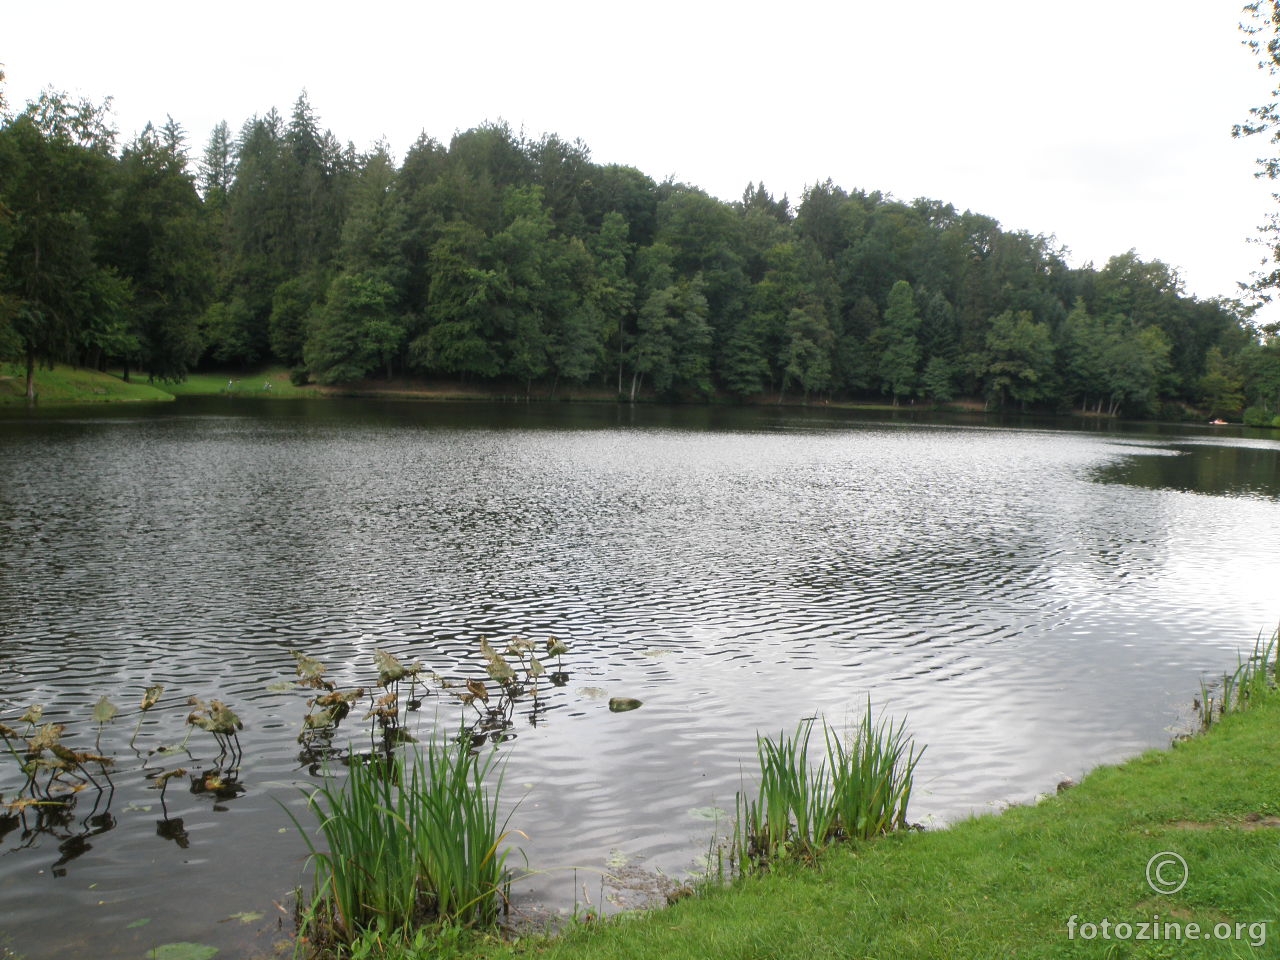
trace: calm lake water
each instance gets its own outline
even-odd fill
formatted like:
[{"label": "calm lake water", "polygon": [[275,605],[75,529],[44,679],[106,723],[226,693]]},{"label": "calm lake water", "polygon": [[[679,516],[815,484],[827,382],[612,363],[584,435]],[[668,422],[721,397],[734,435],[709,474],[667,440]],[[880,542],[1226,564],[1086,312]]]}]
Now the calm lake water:
[{"label": "calm lake water", "polygon": [[[298,743],[308,693],[294,688],[296,650],[320,659],[341,685],[372,684],[374,650],[387,650],[457,681],[485,676],[478,638],[563,638],[562,681],[514,705],[503,751],[512,827],[527,833],[510,861],[541,872],[514,885],[517,912],[538,917],[585,901],[639,902],[648,872],[680,877],[697,869],[754,758],[756,732],[775,734],[817,714],[844,725],[870,700],[928,744],[910,817],[927,825],[1028,800],[1091,767],[1164,744],[1190,717],[1201,680],[1219,675],[1280,619],[1276,545],[1280,527],[1280,442],[1235,428],[1041,424],[854,416],[848,412],[552,405],[529,406],[216,401],[0,420],[0,720],[10,726],[35,702],[76,750],[94,750],[93,704],[105,693],[123,712],[101,732],[102,751],[118,757],[109,788],[82,790],[71,811],[0,819],[0,942],[32,960],[72,956],[137,958],[159,944],[188,940],[218,946],[225,957],[261,955],[288,933],[305,851],[281,804],[302,815],[300,788],[317,784],[318,757]],[[223,698],[245,722],[238,786],[202,791],[200,774],[218,766],[213,737],[196,730],[178,755],[152,752],[182,742],[189,696]],[[479,715],[447,694],[427,696],[406,723],[419,738]],[[12,800],[24,783],[14,758],[0,755],[0,793]],[[358,711],[333,736],[335,747],[369,740]],[[130,748],[145,686],[166,686]],[[636,712],[610,713],[613,695],[643,700]],[[161,795],[148,775],[185,767]]]}]

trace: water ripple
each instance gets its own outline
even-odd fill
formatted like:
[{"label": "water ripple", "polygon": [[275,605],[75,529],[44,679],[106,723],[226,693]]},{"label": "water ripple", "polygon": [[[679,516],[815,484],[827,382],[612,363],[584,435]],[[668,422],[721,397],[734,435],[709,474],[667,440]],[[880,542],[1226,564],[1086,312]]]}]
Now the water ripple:
[{"label": "water ripple", "polygon": [[[419,660],[453,682],[485,676],[478,639],[557,636],[570,643],[566,684],[540,690],[539,712],[517,711],[504,757],[522,848],[543,874],[518,883],[516,893],[553,908],[576,897],[572,867],[601,870],[616,849],[678,877],[707,849],[716,826],[689,811],[731,810],[759,733],[793,729],[807,715],[853,724],[870,697],[930,744],[912,817],[934,823],[1029,796],[1089,766],[1159,742],[1203,672],[1222,668],[1271,620],[1275,561],[1263,531],[1280,529],[1275,446],[1253,444],[1211,467],[1217,449],[1198,440],[878,423],[717,411],[715,431],[681,425],[699,411],[403,409],[302,404],[251,415],[106,417],[0,427],[0,719],[10,722],[33,702],[81,742],[93,739],[92,706],[103,693],[132,711],[147,684],[164,683],[167,692],[118,771],[111,829],[71,824],[63,832],[90,847],[61,866],[82,885],[63,900],[49,896],[58,843],[48,834],[22,847],[10,833],[0,854],[0,904],[20,952],[33,960],[76,952],[49,913],[93,909],[88,883],[110,890],[112,931],[145,916],[166,939],[207,939],[221,917],[270,904],[299,882],[302,850],[277,802],[293,808],[319,768],[297,744],[307,692],[288,689],[296,650],[320,658],[340,685],[370,684],[375,650]],[[221,800],[178,783],[167,791],[169,819],[182,818],[188,847],[165,838],[164,816],[142,774],[169,761],[145,751],[184,740],[188,696],[224,698],[244,719],[244,793]],[[428,695],[410,723],[418,736],[455,725],[465,712],[452,697]],[[198,772],[216,762],[213,738],[197,731],[181,761]],[[201,908],[165,920],[169,890],[199,887]],[[103,934],[98,956],[137,956],[136,942]],[[103,732],[124,758],[135,716]],[[641,710],[610,714],[609,696],[638,696]],[[13,765],[0,766],[0,793],[17,790]],[[1184,492],[1196,475],[1218,496]]]}]

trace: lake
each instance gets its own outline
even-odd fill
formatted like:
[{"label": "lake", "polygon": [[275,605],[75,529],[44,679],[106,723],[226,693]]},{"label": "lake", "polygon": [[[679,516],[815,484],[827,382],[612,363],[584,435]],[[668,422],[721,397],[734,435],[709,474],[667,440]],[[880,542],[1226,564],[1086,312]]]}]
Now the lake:
[{"label": "lake", "polygon": [[[755,758],[755,734],[791,731],[806,716],[845,726],[866,708],[906,722],[927,753],[919,768],[910,819],[928,826],[1030,800],[1093,767],[1160,745],[1194,722],[1193,698],[1277,625],[1280,441],[1242,428],[1020,421],[826,410],[207,399],[166,405],[0,417],[0,720],[16,730],[27,707],[39,703],[73,748],[116,756],[109,782],[84,787],[71,804],[0,819],[0,942],[30,960],[81,955],[136,958],[157,945],[188,940],[218,946],[225,957],[263,954],[292,931],[293,888],[304,882],[305,847],[289,820],[336,751],[370,741],[359,707],[327,742],[299,742],[309,691],[297,689],[294,650],[319,659],[340,685],[372,685],[376,649],[417,661],[454,684],[485,675],[478,640],[560,637],[570,646],[536,696],[508,704],[507,723],[487,723],[505,760],[504,795],[519,849],[509,862],[538,872],[513,884],[516,915],[539,919],[588,903],[616,910],[701,867]],[[202,774],[221,767],[212,735],[186,726],[189,696],[223,699],[245,723],[235,780],[215,790]],[[449,691],[432,688],[404,724],[419,739],[482,717]],[[11,802],[25,784],[15,757],[0,755],[0,793]],[[92,711],[103,694],[122,709],[100,732]],[[162,700],[143,716],[138,702],[149,684],[164,685]],[[610,713],[613,696],[643,700],[638,711]],[[186,769],[157,791],[158,773]]]}]

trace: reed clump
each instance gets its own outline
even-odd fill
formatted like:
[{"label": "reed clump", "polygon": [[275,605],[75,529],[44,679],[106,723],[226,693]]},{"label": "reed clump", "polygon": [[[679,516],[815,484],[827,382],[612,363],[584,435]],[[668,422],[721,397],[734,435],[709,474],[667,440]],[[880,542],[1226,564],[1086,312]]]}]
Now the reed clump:
[{"label": "reed clump", "polygon": [[398,931],[406,935],[425,922],[492,928],[506,904],[510,880],[506,865],[506,822],[499,822],[500,772],[491,788],[487,782],[498,760],[492,751],[483,757],[468,749],[467,743],[431,740],[424,749],[367,758],[352,757],[345,781],[326,775],[323,785],[311,792],[308,803],[317,820],[323,848],[294,820],[307,842],[314,871],[314,898],[302,919],[303,935],[316,944],[351,944],[370,931]]},{"label": "reed clump", "polygon": [[1275,692],[1280,684],[1280,628],[1268,639],[1258,638],[1250,655],[1245,658],[1238,658],[1238,666],[1234,672],[1222,677],[1220,684],[1210,685],[1202,681],[1200,699],[1196,702],[1200,712],[1202,729],[1209,729],[1217,719],[1228,713],[1244,709]]},{"label": "reed clump", "polygon": [[832,842],[866,839],[905,827],[915,768],[924,752],[906,732],[906,721],[874,720],[869,700],[863,717],[844,739],[822,719],[825,754],[814,767],[809,755],[815,720],[803,720],[792,736],[782,732],[776,740],[766,736],[756,737],[761,780],[753,798],[740,790],[735,799],[736,816],[731,856],[739,872],[750,872],[787,857],[811,858]]}]

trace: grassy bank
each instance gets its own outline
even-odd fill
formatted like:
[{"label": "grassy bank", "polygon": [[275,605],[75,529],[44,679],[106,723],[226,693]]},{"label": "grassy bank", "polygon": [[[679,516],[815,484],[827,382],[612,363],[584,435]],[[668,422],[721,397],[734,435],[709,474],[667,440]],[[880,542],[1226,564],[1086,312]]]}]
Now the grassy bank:
[{"label": "grassy bank", "polygon": [[[37,402],[42,406],[108,403],[171,401],[174,395],[167,385],[149,385],[143,380],[126,383],[118,376],[101,372],[58,364],[52,370],[41,368],[36,371]],[[4,363],[0,365],[0,407],[26,406],[26,379],[25,368],[18,364]]]},{"label": "grassy bank", "polygon": [[[527,392],[526,384],[465,382],[460,380],[399,378],[391,380],[369,380],[330,386],[293,384],[288,368],[277,366],[251,371],[211,371],[191,373],[181,382],[159,382],[149,386],[144,375],[135,374],[133,383],[124,383],[119,368],[105,373],[59,365],[53,370],[38,369],[36,380],[40,404],[65,404],[164,400],[187,396],[241,397],[267,399],[365,398],[394,400],[463,401],[617,402],[618,394],[609,388],[564,384],[537,384]],[[25,371],[15,364],[0,364],[0,406],[25,404]],[[844,409],[892,411],[899,408],[877,403],[829,403],[814,399],[810,405]],[[766,406],[778,403],[777,396],[755,398],[754,405]],[[785,397],[785,406],[802,405],[800,397]],[[648,403],[656,399],[646,394],[636,399]]]},{"label": "grassy bank", "polygon": [[[1227,715],[1207,733],[1167,750],[1149,752],[1123,765],[1095,770],[1080,784],[1036,805],[971,819],[946,830],[902,833],[823,855],[816,867],[793,866],[676,903],[668,910],[583,925],[554,940],[527,939],[519,943],[474,942],[460,953],[472,957],[609,958],[775,958],[1188,957],[1280,956],[1280,765],[1274,746],[1280,727],[1280,699],[1270,697],[1244,711]],[[1147,880],[1148,864],[1157,854],[1176,853],[1188,864],[1185,887],[1170,895],[1157,894]],[[1152,866],[1157,883],[1181,879],[1181,866],[1169,858]]]},{"label": "grassy bank", "polygon": [[272,367],[252,372],[212,372],[190,373],[183,382],[166,384],[165,388],[177,396],[227,396],[289,399],[318,397],[323,395],[321,388],[311,385],[299,387],[291,382],[288,370],[283,367]]}]

